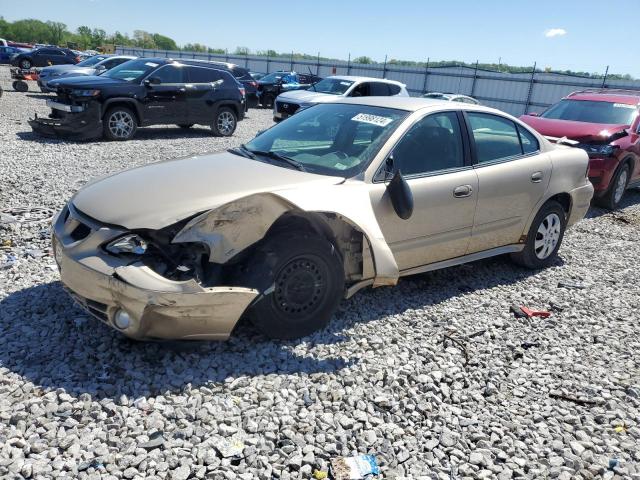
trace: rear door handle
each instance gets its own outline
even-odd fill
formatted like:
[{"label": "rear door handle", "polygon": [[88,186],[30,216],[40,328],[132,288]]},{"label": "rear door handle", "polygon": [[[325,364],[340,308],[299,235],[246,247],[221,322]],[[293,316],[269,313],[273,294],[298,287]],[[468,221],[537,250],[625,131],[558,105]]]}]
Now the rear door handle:
[{"label": "rear door handle", "polygon": [[531,181],[534,183],[540,183],[543,179],[543,172],[539,171],[538,172],[534,172],[531,176]]},{"label": "rear door handle", "polygon": [[473,192],[472,186],[470,185],[463,185],[456,187],[453,191],[453,196],[456,198],[463,198],[471,196]]}]

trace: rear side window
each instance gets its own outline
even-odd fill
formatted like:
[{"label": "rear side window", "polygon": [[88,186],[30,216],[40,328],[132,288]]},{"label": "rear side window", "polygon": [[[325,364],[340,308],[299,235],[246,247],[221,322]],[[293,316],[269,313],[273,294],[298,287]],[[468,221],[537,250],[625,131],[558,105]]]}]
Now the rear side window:
[{"label": "rear side window", "polygon": [[478,163],[484,163],[504,159],[522,154],[522,150],[518,134],[515,123],[505,118],[490,114],[471,112],[467,113],[475,141],[475,145]]},{"label": "rear side window", "polygon": [[183,74],[183,69],[179,67],[172,65],[169,65],[162,67],[153,73],[151,76],[160,79],[161,84],[169,84],[184,83]]},{"label": "rear side window", "polygon": [[534,135],[522,126],[519,125],[517,126],[520,137],[522,148],[524,154],[530,154],[539,151],[539,144],[537,140]]},{"label": "rear side window", "polygon": [[220,72],[215,70],[206,68],[198,67],[187,67],[188,77],[188,81],[191,83],[209,83],[217,81],[221,78]]},{"label": "rear side window", "polygon": [[370,95],[373,96],[388,96],[390,95],[388,85],[385,83],[374,82],[372,83],[371,84],[370,91]]},{"label": "rear side window", "polygon": [[397,85],[393,84],[388,84],[389,92],[390,90],[390,95],[396,95],[400,93],[401,91],[401,87]]},{"label": "rear side window", "polygon": [[57,50],[51,49],[43,49],[41,50],[40,50],[36,53],[43,55],[57,55],[61,54],[61,52]]}]

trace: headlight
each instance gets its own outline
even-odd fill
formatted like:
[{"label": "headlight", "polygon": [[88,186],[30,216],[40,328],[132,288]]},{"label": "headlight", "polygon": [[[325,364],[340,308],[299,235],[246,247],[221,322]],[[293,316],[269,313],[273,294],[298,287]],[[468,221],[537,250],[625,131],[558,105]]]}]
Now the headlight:
[{"label": "headlight", "polygon": [[615,152],[618,147],[617,145],[601,144],[579,144],[578,147],[584,150],[591,156],[611,156]]},{"label": "headlight", "polygon": [[82,97],[94,97],[99,95],[101,91],[97,90],[93,90],[75,89],[77,90],[72,90],[72,94],[73,96]]},{"label": "headlight", "polygon": [[106,249],[108,252],[116,254],[130,254],[141,255],[145,253],[148,247],[148,242],[136,234],[127,234],[107,244]]}]

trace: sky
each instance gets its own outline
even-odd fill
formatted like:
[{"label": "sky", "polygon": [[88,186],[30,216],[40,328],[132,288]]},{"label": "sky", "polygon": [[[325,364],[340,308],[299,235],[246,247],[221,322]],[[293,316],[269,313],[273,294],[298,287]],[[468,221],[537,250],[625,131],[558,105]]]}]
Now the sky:
[{"label": "sky", "polygon": [[117,30],[131,34],[136,29],[167,35],[179,44],[200,43],[233,51],[237,46],[248,47],[251,51],[272,49],[281,52],[294,51],[343,59],[367,56],[382,62],[385,57],[409,60],[457,60],[469,62],[500,62],[521,66],[529,66],[536,62],[538,67],[603,73],[608,64],[610,73],[628,73],[640,79],[640,52],[637,28],[628,28],[640,20],[640,0],[483,0],[428,1],[384,0],[261,1],[177,0],[29,0],[28,7],[14,0],[0,0],[0,15],[11,22],[25,17],[64,22],[72,31],[80,25],[102,28],[110,33]]}]

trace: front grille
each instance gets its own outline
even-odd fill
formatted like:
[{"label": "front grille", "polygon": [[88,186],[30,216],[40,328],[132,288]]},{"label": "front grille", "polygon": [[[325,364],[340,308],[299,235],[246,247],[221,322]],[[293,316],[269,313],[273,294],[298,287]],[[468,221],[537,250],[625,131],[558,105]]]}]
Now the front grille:
[{"label": "front grille", "polygon": [[277,112],[279,113],[283,113],[288,115],[292,115],[299,109],[299,105],[294,103],[282,102],[277,102]]},{"label": "front grille", "polygon": [[70,237],[76,241],[77,241],[81,240],[85,238],[91,233],[91,228],[86,225],[82,223],[79,223],[70,234]]}]

